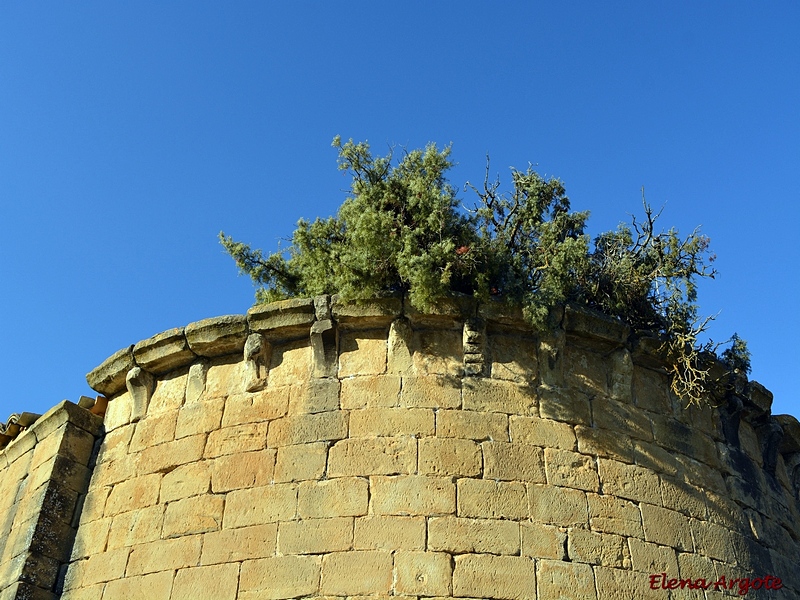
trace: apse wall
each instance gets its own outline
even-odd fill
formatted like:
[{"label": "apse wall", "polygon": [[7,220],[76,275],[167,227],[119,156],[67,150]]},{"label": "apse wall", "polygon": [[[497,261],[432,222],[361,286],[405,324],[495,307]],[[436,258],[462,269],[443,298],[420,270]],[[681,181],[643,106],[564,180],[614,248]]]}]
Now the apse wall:
[{"label": "apse wall", "polygon": [[[555,316],[553,336],[538,340],[514,310],[458,298],[442,305],[436,314],[420,314],[395,297],[352,305],[322,297],[281,302],[251,309],[247,315],[210,319],[162,333],[118,352],[88,375],[90,385],[108,401],[94,456],[82,456],[88,485],[75,491],[74,544],[63,534],[69,557],[56,558],[59,576],[38,582],[34,595],[14,595],[24,577],[6,570],[1,598],[130,599],[431,598],[559,599],[719,598],[745,595],[752,598],[800,598],[800,424],[792,417],[770,415],[771,394],[756,383],[733,379],[716,407],[685,407],[671,395],[657,339],[633,336],[618,322],[572,307]],[[9,459],[2,477],[32,480],[36,471]],[[23,521],[11,519],[4,530],[19,537]],[[4,562],[21,555],[24,543],[3,554]]]}]

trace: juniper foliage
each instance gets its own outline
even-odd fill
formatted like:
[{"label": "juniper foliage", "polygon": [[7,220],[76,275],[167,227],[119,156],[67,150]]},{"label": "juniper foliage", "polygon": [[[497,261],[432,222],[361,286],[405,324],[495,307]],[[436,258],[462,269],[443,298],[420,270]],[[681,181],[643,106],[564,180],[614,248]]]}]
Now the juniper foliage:
[{"label": "juniper foliage", "polygon": [[[697,278],[714,277],[708,238],[696,230],[683,239],[674,229],[659,232],[656,227],[658,217],[643,198],[645,218],[598,235],[592,242],[585,232],[589,212],[573,212],[561,180],[543,178],[530,167],[525,171],[512,170],[510,192],[500,192],[500,180],[490,181],[488,163],[483,186],[466,185],[476,193],[477,201],[469,208],[463,206],[445,175],[452,166],[450,146],[440,150],[433,144],[401,155],[374,156],[366,142],[343,141],[337,135],[332,144],[338,151],[338,167],[352,176],[351,191],[333,218],[299,221],[288,249],[267,255],[220,232],[220,241],[239,267],[257,286],[256,301],[262,303],[290,297],[337,293],[346,300],[402,292],[416,309],[427,310],[449,293],[461,292],[485,299],[496,297],[521,306],[530,325],[541,332],[547,329],[547,318],[553,306],[571,302],[594,308],[615,317],[638,330],[648,330],[663,335],[665,349],[673,368],[673,390],[691,402],[699,400],[705,390],[708,368],[702,358],[708,348],[697,341],[711,320],[698,318]],[[750,369],[745,341],[735,336],[723,359],[742,372]]]}]

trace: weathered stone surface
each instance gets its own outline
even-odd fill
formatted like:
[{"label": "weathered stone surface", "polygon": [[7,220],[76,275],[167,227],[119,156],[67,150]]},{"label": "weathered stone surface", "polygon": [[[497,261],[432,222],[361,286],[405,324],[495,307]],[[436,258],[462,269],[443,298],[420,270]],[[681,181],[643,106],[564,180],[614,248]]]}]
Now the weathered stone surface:
[{"label": "weathered stone surface", "polygon": [[670,546],[683,551],[689,551],[693,550],[690,521],[687,517],[677,512],[657,506],[644,503],[640,504],[642,519],[645,536],[645,540],[663,545]]},{"label": "weathered stone surface", "polygon": [[218,530],[222,527],[224,499],[220,496],[207,494],[183,499],[171,502],[167,505],[162,532],[162,538],[178,537]]},{"label": "weathered stone surface", "polygon": [[269,429],[268,446],[273,447],[322,441],[340,440],[347,437],[347,414],[340,411],[331,411],[329,412],[290,416],[272,421]]},{"label": "weathered stone surface", "polygon": [[201,564],[206,565],[224,563],[232,563],[274,555],[276,547],[278,523],[273,523],[209,532],[203,536]]},{"label": "weathered stone surface", "polygon": [[538,597],[556,600],[597,600],[592,569],[588,564],[560,562],[545,559],[538,562],[536,572]]},{"label": "weathered stone surface", "polygon": [[595,492],[599,490],[599,478],[596,465],[593,458],[585,455],[570,451],[548,448],[544,449],[544,458],[547,480],[550,485],[569,487]]},{"label": "weathered stone surface", "polygon": [[296,298],[252,307],[247,313],[247,320],[249,331],[263,334],[269,339],[290,339],[296,337],[304,337],[308,335],[311,324],[315,319],[315,313],[313,299],[307,298]]},{"label": "weathered stone surface", "polygon": [[446,595],[449,593],[452,574],[452,570],[450,557],[447,553],[427,552],[414,552],[402,551],[395,554],[395,591],[404,594],[428,596]]},{"label": "weathered stone surface", "polygon": [[[457,438],[480,441],[509,441],[509,417],[501,413],[489,413],[461,410],[439,410],[436,414],[436,435],[441,438]],[[525,439],[514,440],[525,442]]]},{"label": "weathered stone surface", "polygon": [[150,373],[157,375],[163,374],[183,366],[188,366],[196,359],[196,355],[190,350],[183,328],[175,328],[163,332],[145,340],[139,342],[133,346],[133,354],[136,364]]},{"label": "weathered stone surface", "polygon": [[136,546],[131,550],[127,567],[125,572],[127,576],[144,574],[183,568],[198,564],[201,550],[201,535],[165,540],[160,540]]},{"label": "weathered stone surface", "polygon": [[436,409],[457,408],[461,406],[461,395],[460,380],[440,375],[431,375],[418,377],[406,376],[402,377],[402,387],[399,399],[400,406],[404,407],[429,408]]},{"label": "weathered stone surface", "polygon": [[482,470],[482,456],[480,446],[475,442],[471,440],[448,438],[423,438],[418,441],[418,469],[420,474],[431,475],[444,475],[472,477],[480,475]]},{"label": "weathered stone surface", "polygon": [[530,507],[530,515],[533,520],[542,523],[558,525],[564,527],[585,527],[588,522],[588,509],[586,495],[583,491],[540,484],[528,484],[527,489]]},{"label": "weathered stone surface", "polygon": [[631,566],[629,550],[624,538],[615,534],[598,533],[575,528],[568,533],[568,556],[571,561],[609,567],[627,568]]},{"label": "weathered stone surface", "polygon": [[379,375],[386,372],[387,362],[387,339],[385,333],[381,330],[371,330],[367,331],[346,332],[341,334],[339,341],[339,363],[338,378],[344,378],[359,375]]},{"label": "weathered stone surface", "polygon": [[524,484],[517,482],[498,482],[489,480],[469,479],[461,479],[457,481],[458,493],[458,504],[457,515],[461,517],[488,518],[521,519],[527,518],[529,514],[526,492]]},{"label": "weathered stone surface", "polygon": [[614,533],[628,537],[643,538],[643,530],[641,520],[641,514],[637,505],[629,501],[612,496],[593,494],[587,494],[589,514],[589,525],[592,530],[608,533]]},{"label": "weathered stone surface", "polygon": [[277,451],[277,460],[275,465],[274,480],[278,482],[285,482],[321,479],[325,471],[327,462],[328,442],[316,442],[314,443],[293,445],[280,447]]},{"label": "weathered stone surface", "polygon": [[238,565],[234,564],[192,567],[177,571],[172,589],[172,598],[213,598],[217,600],[235,600],[239,574]]},{"label": "weathered stone surface", "polygon": [[614,459],[623,462],[634,463],[634,445],[630,437],[615,431],[605,429],[591,428],[576,424],[575,431],[578,443],[578,449],[581,454]]},{"label": "weathered stone surface", "polygon": [[661,503],[659,480],[657,474],[648,469],[635,465],[630,465],[613,460],[599,458],[598,462],[599,474],[603,487],[604,493],[613,495],[630,500],[647,502],[657,505]]},{"label": "weathered stone surface", "polygon": [[228,315],[203,320],[192,323],[185,327],[185,336],[190,349],[199,356],[213,357],[242,352],[248,334],[247,317],[243,315]]},{"label": "weathered stone surface", "polygon": [[483,454],[484,472],[484,477],[488,479],[505,480],[544,483],[546,480],[544,458],[544,453],[540,447],[516,442],[483,442],[481,446]]},{"label": "weathered stone surface", "polygon": [[624,345],[630,333],[629,327],[618,320],[598,312],[583,308],[570,304],[565,307],[562,325],[566,331],[573,334],[591,338],[614,345]]},{"label": "weathered stone surface", "polygon": [[567,534],[561,528],[536,522],[520,522],[521,544],[521,555],[539,559],[566,560],[566,540]]},{"label": "weathered stone surface", "polygon": [[368,408],[364,409],[351,411],[349,419],[350,436],[354,437],[389,436],[426,436],[433,435],[435,428],[435,417],[433,409],[415,408]]},{"label": "weathered stone surface", "polygon": [[536,586],[535,563],[527,557],[501,556],[486,554],[466,554],[455,557],[455,564],[453,572],[453,595],[461,597],[509,599],[533,598]]},{"label": "weathered stone surface", "polygon": [[380,515],[429,515],[452,514],[456,512],[456,487],[450,478],[437,478],[426,476],[411,475],[407,476],[372,477],[370,481],[371,502],[373,514]]},{"label": "weathered stone surface", "polygon": [[379,376],[353,377],[341,380],[341,395],[340,400],[342,409],[354,409],[372,407],[392,407],[397,406],[401,387],[401,377],[392,375],[381,375]]},{"label": "weathered stone surface", "polygon": [[548,419],[543,419],[536,417],[527,417],[512,415],[509,419],[509,428],[511,441],[524,443],[543,447],[558,448],[566,450],[574,450],[576,443],[576,435],[573,427],[568,424]]},{"label": "weathered stone surface", "polygon": [[367,329],[377,329],[387,327],[402,313],[402,298],[393,297],[348,301],[342,301],[337,294],[331,297],[331,310],[334,320],[344,328]]},{"label": "weathered stone surface", "polygon": [[345,516],[362,516],[368,514],[369,484],[366,479],[358,477],[348,477],[319,481],[302,482],[298,489],[298,514],[300,518],[321,518]]},{"label": "weathered stone surface", "polygon": [[431,550],[448,552],[452,554],[480,553],[513,555],[519,553],[520,547],[520,524],[512,521],[489,519],[474,519],[451,517],[440,517],[428,519],[428,546]]},{"label": "weathered stone surface", "polygon": [[243,561],[241,568],[239,583],[239,599],[255,600],[259,598],[292,598],[310,595],[317,593],[319,589],[320,574],[322,557],[318,556],[294,556],[290,555],[270,557],[256,560]]},{"label": "weathered stone surface", "polygon": [[323,560],[322,578],[320,588],[322,594],[341,596],[355,595],[388,594],[391,590],[393,575],[393,559],[391,553],[382,551],[351,551],[349,552],[338,552],[326,555]]},{"label": "weathered stone surface", "polygon": [[335,518],[311,519],[283,522],[278,525],[278,552],[282,554],[317,554],[346,551],[352,549],[353,541],[353,517],[336,517]]},{"label": "weathered stone surface", "polygon": [[571,424],[579,424],[588,426],[592,424],[589,398],[581,392],[575,391],[569,392],[546,386],[540,386],[537,390],[540,417]]},{"label": "weathered stone surface", "polygon": [[231,491],[227,494],[224,510],[223,527],[227,529],[294,519],[297,511],[297,485],[289,483],[284,483]]},{"label": "weathered stone surface", "polygon": [[534,388],[527,386],[499,380],[477,379],[465,379],[463,385],[463,408],[467,410],[493,412],[521,415],[533,414],[537,406],[537,399]]},{"label": "weathered stone surface", "polygon": [[[149,507],[122,513],[114,517],[107,535],[107,546],[109,550],[160,540],[164,519],[165,505],[155,505]],[[102,519],[93,523],[101,523],[109,519]]]},{"label": "weathered stone surface", "polygon": [[125,390],[125,382],[128,371],[135,366],[133,355],[133,344],[116,352],[95,368],[86,375],[86,379],[89,386],[96,391],[109,397],[113,396]]},{"label": "weathered stone surface", "polygon": [[416,471],[417,459],[417,443],[416,439],[405,437],[384,437],[367,439],[344,439],[334,444],[329,451],[328,473],[330,477],[377,475],[408,474]]},{"label": "weathered stone surface", "polygon": [[401,550],[424,550],[426,541],[426,521],[424,517],[376,515],[372,516],[356,518],[354,529],[354,550],[384,550],[388,551]]}]

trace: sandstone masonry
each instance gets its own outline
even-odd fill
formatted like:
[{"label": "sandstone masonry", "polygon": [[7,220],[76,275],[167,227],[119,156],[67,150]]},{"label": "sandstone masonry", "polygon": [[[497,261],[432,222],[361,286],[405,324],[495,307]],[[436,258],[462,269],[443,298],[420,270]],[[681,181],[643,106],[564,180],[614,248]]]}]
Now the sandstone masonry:
[{"label": "sandstone masonry", "polygon": [[25,430],[0,453],[0,471],[5,491],[0,501],[0,600],[28,598],[45,600],[371,598],[622,599],[735,597],[738,590],[652,589],[651,574],[679,580],[781,577],[781,590],[750,589],[747,598],[800,599],[800,424],[794,417],[770,414],[771,395],[756,382],[732,381],[717,407],[685,407],[671,395],[657,340],[636,336],[612,319],[569,307],[556,317],[560,325],[549,338],[537,338],[513,309],[452,298],[432,314],[420,314],[397,297],[352,304],[323,297],[284,301],[170,330],[115,353],[86,377],[100,396],[95,406],[62,403]]}]

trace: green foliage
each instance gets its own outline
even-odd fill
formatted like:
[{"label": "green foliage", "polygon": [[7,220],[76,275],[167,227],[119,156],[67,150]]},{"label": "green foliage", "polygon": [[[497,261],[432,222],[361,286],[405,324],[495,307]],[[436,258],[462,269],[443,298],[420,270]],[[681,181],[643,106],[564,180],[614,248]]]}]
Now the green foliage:
[{"label": "green foliage", "polygon": [[[713,277],[707,239],[696,230],[684,239],[674,230],[657,232],[656,216],[644,201],[645,219],[602,234],[591,243],[585,232],[588,212],[572,212],[562,183],[556,179],[546,180],[530,168],[525,171],[512,170],[512,187],[508,193],[499,193],[500,181],[488,182],[488,167],[481,190],[469,184],[479,200],[471,209],[462,209],[456,190],[445,177],[452,165],[449,146],[441,151],[434,145],[404,153],[398,162],[392,155],[374,157],[367,143],[343,142],[337,135],[332,144],[339,151],[338,166],[352,176],[352,187],[336,217],[299,222],[287,250],[267,255],[220,233],[220,240],[239,267],[257,283],[257,302],[266,302],[289,297],[337,293],[347,299],[402,292],[417,309],[427,310],[450,292],[463,292],[484,299],[498,297],[521,306],[532,327],[545,331],[549,312],[556,305],[574,301],[618,318],[634,327],[665,335],[665,348],[673,367],[673,390],[693,402],[702,395],[707,373],[699,359],[702,348],[697,340],[710,320],[699,321],[697,305],[697,277]],[[735,335],[732,348],[722,355],[732,369],[749,370],[749,357],[744,342]]]}]

